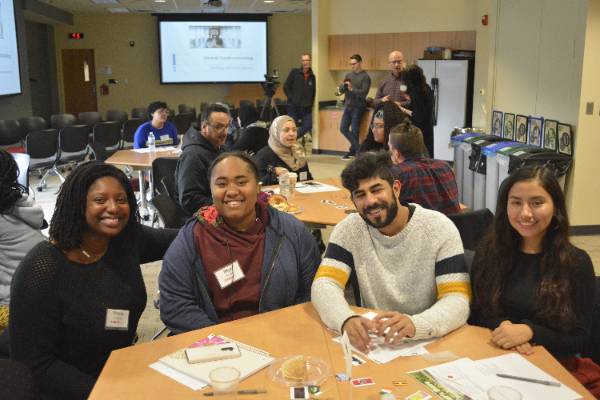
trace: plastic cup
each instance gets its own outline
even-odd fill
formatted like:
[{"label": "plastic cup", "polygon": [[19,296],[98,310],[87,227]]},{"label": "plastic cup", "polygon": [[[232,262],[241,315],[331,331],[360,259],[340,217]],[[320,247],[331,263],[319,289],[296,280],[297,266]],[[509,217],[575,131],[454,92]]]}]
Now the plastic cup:
[{"label": "plastic cup", "polygon": [[522,400],[522,394],[517,390],[507,386],[493,386],[487,392],[489,400]]},{"label": "plastic cup", "polygon": [[280,194],[284,196],[289,199],[290,194],[291,190],[290,185],[290,177],[288,173],[284,173],[280,175],[279,174],[278,178]]},{"label": "plastic cup", "polygon": [[[209,377],[210,383],[215,393],[224,394],[230,394],[235,395],[240,378],[241,374],[239,370],[233,367],[220,367],[213,370],[209,373]],[[235,397],[226,397],[229,398],[236,398]]]},{"label": "plastic cup", "polygon": [[291,172],[287,174],[289,175],[289,186],[290,190],[289,199],[290,199],[294,196],[295,192],[296,185],[298,176],[296,173]]}]

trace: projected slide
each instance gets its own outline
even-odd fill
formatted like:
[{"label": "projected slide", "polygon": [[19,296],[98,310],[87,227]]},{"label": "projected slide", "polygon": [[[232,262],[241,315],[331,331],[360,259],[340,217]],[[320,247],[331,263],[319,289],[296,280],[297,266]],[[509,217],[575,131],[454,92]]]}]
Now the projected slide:
[{"label": "projected slide", "polygon": [[267,71],[267,29],[266,22],[258,22],[236,21],[231,22],[219,21],[159,21],[160,32],[161,78],[162,83],[205,82],[257,82],[264,81],[264,75]]},{"label": "projected slide", "polygon": [[0,95],[18,94],[21,92],[18,51],[17,42],[16,29],[13,0],[0,0]]}]

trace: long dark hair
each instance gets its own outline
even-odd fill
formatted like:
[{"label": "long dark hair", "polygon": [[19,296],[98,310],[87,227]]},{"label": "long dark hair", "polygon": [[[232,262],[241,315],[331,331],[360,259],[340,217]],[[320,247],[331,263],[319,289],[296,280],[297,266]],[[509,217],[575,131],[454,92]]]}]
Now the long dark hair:
[{"label": "long dark hair", "polygon": [[[401,123],[406,120],[407,116],[393,101],[387,101],[381,103],[374,111],[371,119],[367,136],[361,146],[359,152],[388,150],[388,142],[390,131],[393,127]],[[375,117],[380,110],[383,110],[384,130],[384,143],[379,143],[375,141],[371,126]]]},{"label": "long dark hair", "polygon": [[50,240],[56,243],[59,248],[65,251],[77,248],[81,245],[83,232],[88,228],[85,215],[87,200],[87,196],[89,189],[96,180],[106,177],[113,177],[120,183],[126,193],[130,211],[130,217],[125,227],[116,237],[111,240],[111,245],[123,246],[126,244],[131,245],[136,242],[137,224],[136,218],[137,206],[136,199],[128,179],[122,171],[111,165],[96,161],[91,161],[80,165],[69,175],[61,186],[52,218],[49,231]]},{"label": "long dark hair", "polygon": [[575,314],[573,296],[575,282],[571,278],[571,270],[576,256],[574,246],[570,243],[568,233],[569,223],[563,193],[552,170],[543,166],[529,166],[517,170],[507,178],[500,188],[496,213],[491,231],[485,236],[478,248],[473,263],[473,310],[488,318],[502,315],[500,299],[504,284],[504,279],[512,268],[521,244],[521,236],[510,224],[507,212],[508,196],[511,189],[518,182],[536,180],[552,199],[554,204],[554,215],[542,241],[542,254],[540,262],[541,281],[536,291],[535,317],[549,326],[562,331],[570,331],[575,325]]},{"label": "long dark hair", "polygon": [[414,90],[421,91],[426,90],[427,87],[426,78],[420,66],[412,64],[406,67],[406,69],[402,71],[401,76],[401,80],[403,80],[407,87],[407,92],[411,92]]},{"label": "long dark hair", "polygon": [[11,154],[0,148],[0,214],[10,213],[16,202],[21,198],[23,193],[26,193],[27,189],[19,183],[17,179],[20,173],[16,162]]}]

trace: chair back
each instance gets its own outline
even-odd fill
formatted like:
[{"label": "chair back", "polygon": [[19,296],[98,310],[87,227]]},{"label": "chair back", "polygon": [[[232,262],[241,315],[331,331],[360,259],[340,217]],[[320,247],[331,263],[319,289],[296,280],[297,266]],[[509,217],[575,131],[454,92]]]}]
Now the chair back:
[{"label": "chair back", "polygon": [[92,141],[94,144],[98,143],[105,147],[106,151],[110,153],[114,152],[120,147],[121,143],[121,129],[122,125],[121,122],[115,121],[98,122],[94,127],[92,135]]},{"label": "chair back", "polygon": [[191,113],[195,116],[193,117],[196,118],[197,112],[196,113],[196,108],[186,104],[179,104],[178,107],[178,114],[187,114]]},{"label": "chair back", "polygon": [[33,131],[38,131],[46,129],[47,125],[46,121],[43,117],[37,116],[29,116],[31,117],[26,117],[18,119],[22,132],[24,138],[27,134]]},{"label": "chair back", "polygon": [[60,151],[59,162],[82,162],[89,153],[89,147],[88,149],[89,139],[88,133],[89,127],[86,125],[73,125],[60,129],[58,142]]},{"label": "chair back", "polygon": [[58,129],[50,128],[52,129],[39,130],[30,132],[26,137],[25,142],[26,151],[30,158],[30,169],[37,168],[42,168],[54,165],[58,158],[58,136],[59,132]]},{"label": "chair back", "polygon": [[257,126],[252,126],[243,130],[240,135],[238,140],[234,143],[231,149],[233,151],[245,151],[251,154],[255,154],[264,147],[268,145],[269,134],[268,129]]},{"label": "chair back", "polygon": [[91,151],[91,156],[94,160],[99,161],[105,161],[108,157],[108,153],[104,145],[99,142],[95,142],[90,145]]},{"label": "chair back", "polygon": [[77,119],[74,115],[70,114],[53,114],[50,119],[50,124],[52,128],[62,129],[62,128],[75,125],[77,124]]},{"label": "chair back", "polygon": [[141,118],[133,118],[126,121],[123,126],[122,135],[123,143],[122,148],[132,148],[133,146],[134,136],[136,131],[138,127],[146,121],[145,119]]},{"label": "chair back", "polygon": [[175,116],[173,120],[178,134],[181,135],[185,134],[189,128],[196,118],[194,113],[180,113]]},{"label": "chair back", "polygon": [[106,112],[106,120],[109,121],[117,121],[123,123],[128,119],[128,116],[126,112],[118,110],[111,109]]},{"label": "chair back", "polygon": [[479,242],[487,232],[493,221],[493,215],[488,208],[472,211],[467,211],[449,215],[448,217],[456,226],[460,235],[465,249],[475,250]]},{"label": "chair back", "polygon": [[4,146],[15,145],[20,146],[23,138],[22,131],[19,122],[16,120],[0,120],[0,146]]},{"label": "chair back", "polygon": [[136,107],[131,110],[131,118],[133,119],[137,118],[141,118],[145,120],[148,120],[147,108],[145,107]]},{"label": "chair back", "polygon": [[29,173],[30,155],[23,153],[11,153],[12,156],[17,164],[19,170],[19,174],[17,179],[18,183],[27,188],[29,187]]},{"label": "chair back", "polygon": [[163,222],[165,228],[180,228],[182,225],[178,216],[177,205],[175,201],[165,193],[161,193],[161,194],[154,196],[151,201],[158,213],[160,218]]},{"label": "chair back", "polygon": [[152,171],[155,184],[155,190],[160,194],[165,193],[174,199],[175,197],[175,172],[178,161],[176,158],[156,158],[152,164]]},{"label": "chair back", "polygon": [[101,114],[98,112],[94,111],[90,111],[88,112],[82,112],[78,114],[78,118],[80,122],[81,123],[87,125],[92,126],[98,122],[102,122]]}]

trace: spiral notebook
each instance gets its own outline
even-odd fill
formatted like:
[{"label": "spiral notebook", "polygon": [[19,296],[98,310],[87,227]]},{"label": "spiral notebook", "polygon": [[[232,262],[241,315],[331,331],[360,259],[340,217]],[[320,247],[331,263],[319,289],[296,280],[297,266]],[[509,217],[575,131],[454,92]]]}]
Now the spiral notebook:
[{"label": "spiral notebook", "polygon": [[210,382],[209,373],[216,368],[223,367],[233,367],[239,370],[241,375],[241,380],[257,372],[271,364],[275,359],[267,352],[221,335],[213,336],[226,342],[236,343],[240,350],[241,356],[237,358],[219,360],[193,364],[188,363],[185,353],[185,349],[181,349],[177,351],[159,359],[159,363],[163,364],[177,371],[193,378],[208,383]]}]

